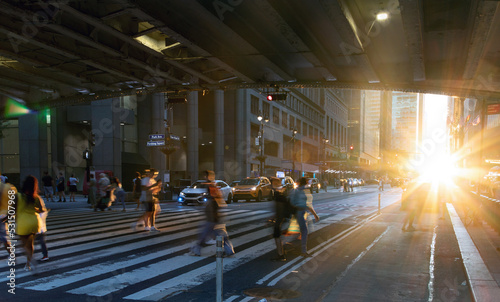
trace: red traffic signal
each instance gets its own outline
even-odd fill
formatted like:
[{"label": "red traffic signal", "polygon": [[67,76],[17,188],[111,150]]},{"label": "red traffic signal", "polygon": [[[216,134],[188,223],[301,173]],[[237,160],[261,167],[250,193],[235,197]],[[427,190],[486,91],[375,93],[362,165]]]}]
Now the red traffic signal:
[{"label": "red traffic signal", "polygon": [[352,144],[350,147],[350,150],[353,150],[354,148],[354,146]]},{"label": "red traffic signal", "polygon": [[267,95],[267,100],[270,101],[279,101],[286,100],[287,95],[285,94],[287,93],[271,93]]}]

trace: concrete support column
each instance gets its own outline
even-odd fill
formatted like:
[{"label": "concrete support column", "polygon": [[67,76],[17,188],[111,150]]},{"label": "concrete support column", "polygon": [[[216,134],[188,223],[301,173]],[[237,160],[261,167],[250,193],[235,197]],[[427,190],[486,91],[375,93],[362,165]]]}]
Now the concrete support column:
[{"label": "concrete support column", "polygon": [[48,156],[47,133],[47,119],[45,113],[41,113],[37,114],[30,114],[19,117],[19,151],[20,173],[20,186],[28,174],[37,177],[40,181],[44,171],[48,171]]},{"label": "concrete support column", "polygon": [[248,157],[250,153],[250,148],[251,144],[250,139],[250,126],[247,119],[247,114],[249,111],[247,107],[246,96],[247,91],[244,89],[238,89],[236,92],[236,101],[235,113],[236,117],[235,121],[236,127],[236,132],[235,142],[236,152],[235,156],[236,162],[240,167],[240,173],[237,178],[241,179],[249,176],[250,165]]},{"label": "concrete support column", "polygon": [[224,129],[224,92],[221,90],[215,90],[214,102],[215,104],[214,108],[215,126],[214,132],[215,140],[214,151],[214,166],[215,174],[217,179],[224,179],[224,144],[225,140]]},{"label": "concrete support column", "polygon": [[119,110],[114,109],[120,107],[120,98],[113,98],[111,99],[100,100],[91,102],[92,114],[91,123],[92,131],[95,135],[96,144],[93,148],[93,165],[96,170],[109,170],[113,171],[113,175],[119,177],[117,178],[122,179],[121,157],[121,140],[120,121]]},{"label": "concrete support column", "polygon": [[187,113],[187,167],[188,177],[193,181],[197,180],[199,176],[199,145],[198,147],[199,139],[198,116],[198,92],[194,91],[188,94],[187,104],[188,108]]},{"label": "concrete support column", "polygon": [[[157,93],[151,95],[151,104],[150,102],[151,110],[151,133],[147,134],[149,138],[149,134],[165,134],[165,125],[164,121],[165,113],[165,99],[163,93]],[[151,167],[159,171],[160,176],[165,174],[166,168],[166,156],[161,150],[162,147],[149,147],[151,156],[150,161]]]}]

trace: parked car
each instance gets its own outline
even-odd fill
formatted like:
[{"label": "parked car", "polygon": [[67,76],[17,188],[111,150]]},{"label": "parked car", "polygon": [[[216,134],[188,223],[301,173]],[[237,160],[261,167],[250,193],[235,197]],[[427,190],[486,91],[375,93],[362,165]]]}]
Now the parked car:
[{"label": "parked car", "polygon": [[[207,200],[209,194],[208,189],[208,185],[206,180],[198,180],[189,187],[182,190],[179,195],[178,202],[184,205],[193,204],[204,204]],[[228,184],[221,180],[216,180],[215,182],[217,187],[219,187],[223,198],[228,204],[232,202],[233,194],[231,187]]]},{"label": "parked car", "polygon": [[307,187],[310,189],[311,193],[311,195],[314,191],[317,193],[319,193],[321,186],[320,181],[316,178],[307,178],[307,183],[308,183]]},{"label": "parked car", "polygon": [[380,182],[376,179],[369,179],[364,182],[367,184],[377,184]]},{"label": "parked car", "polygon": [[231,188],[232,186],[232,188],[238,185],[240,181],[232,181],[230,185]]},{"label": "parked car", "polygon": [[250,177],[244,179],[239,182],[237,186],[233,188],[233,198],[234,202],[236,202],[243,199],[249,201],[247,200],[255,199],[258,203],[265,197],[271,200],[272,196],[272,187],[270,182],[267,177]]},{"label": "parked car", "polygon": [[281,182],[282,189],[282,193],[283,193],[288,196],[292,190],[296,188],[296,186],[294,181],[290,176],[286,176],[284,177],[279,177],[279,178]]},{"label": "parked car", "polygon": [[177,180],[176,180],[173,188],[172,191],[174,194],[179,195],[180,192],[186,188],[190,187],[192,183],[193,182],[189,179],[179,179]]}]

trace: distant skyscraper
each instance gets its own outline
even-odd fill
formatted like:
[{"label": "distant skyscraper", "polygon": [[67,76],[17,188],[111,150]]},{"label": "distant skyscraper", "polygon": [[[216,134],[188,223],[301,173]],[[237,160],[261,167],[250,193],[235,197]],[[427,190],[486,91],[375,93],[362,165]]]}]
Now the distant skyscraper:
[{"label": "distant skyscraper", "polygon": [[380,119],[381,109],[382,91],[370,90],[364,90],[364,118],[362,139],[364,156],[373,163],[377,162],[380,155]]},{"label": "distant skyscraper", "polygon": [[392,140],[391,142],[393,150],[398,150],[405,151],[409,153],[413,153],[417,151],[418,117],[418,108],[419,94],[414,93],[392,92]]}]

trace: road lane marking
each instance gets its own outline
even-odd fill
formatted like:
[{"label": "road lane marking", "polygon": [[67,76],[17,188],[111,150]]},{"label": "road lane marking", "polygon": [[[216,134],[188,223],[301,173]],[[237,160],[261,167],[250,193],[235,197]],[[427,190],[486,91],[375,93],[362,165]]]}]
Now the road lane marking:
[{"label": "road lane marking", "polygon": [[435,249],[437,233],[437,226],[438,228],[437,224],[434,228],[433,233],[433,235],[430,252],[431,251],[429,266],[429,274],[430,276],[428,285],[429,295],[428,302],[432,302],[434,298],[434,280],[435,260],[434,262],[435,256]]}]

